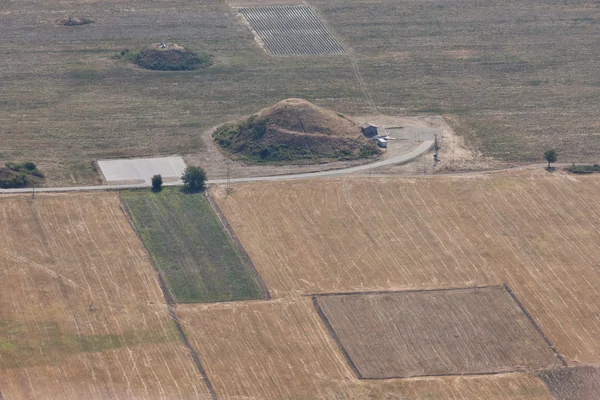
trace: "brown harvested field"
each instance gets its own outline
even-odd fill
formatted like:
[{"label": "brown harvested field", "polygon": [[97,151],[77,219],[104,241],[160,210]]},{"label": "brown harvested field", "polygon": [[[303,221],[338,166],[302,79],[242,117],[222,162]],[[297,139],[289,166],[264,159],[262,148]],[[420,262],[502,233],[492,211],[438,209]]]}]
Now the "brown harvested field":
[{"label": "brown harvested field", "polygon": [[594,367],[577,367],[573,368],[547,371],[538,373],[554,396],[556,400],[595,400],[600,399],[600,368]]},{"label": "brown harvested field", "polygon": [[296,294],[379,290],[424,289],[508,284],[546,335],[570,364],[600,362],[600,321],[597,316],[600,309],[600,202],[600,178],[595,176],[577,177],[538,171],[465,176],[404,179],[400,178],[353,178],[236,185],[232,195],[226,198],[220,189],[214,195],[234,230],[251,257],[274,298]]},{"label": "brown harvested field", "polygon": [[316,302],[362,378],[401,378],[413,376],[472,374],[561,367],[560,361],[510,295],[503,287],[489,287],[476,289],[337,295],[315,297]]},{"label": "brown harvested field", "polygon": [[144,250],[121,209],[118,197],[115,193],[38,195],[33,200],[28,196],[0,196],[0,362],[1,394],[7,399],[49,398],[64,399],[146,398],[167,399],[208,398],[208,392],[170,317],[153,269]]},{"label": "brown harvested field", "polygon": [[177,313],[191,343],[205,364],[208,375],[219,399],[341,399],[432,399],[447,400],[452,399],[547,400],[552,398],[538,377],[521,374],[504,374],[482,377],[451,377],[381,380],[359,380],[352,372],[315,311],[310,298],[291,298],[265,302],[243,302],[178,306]]}]

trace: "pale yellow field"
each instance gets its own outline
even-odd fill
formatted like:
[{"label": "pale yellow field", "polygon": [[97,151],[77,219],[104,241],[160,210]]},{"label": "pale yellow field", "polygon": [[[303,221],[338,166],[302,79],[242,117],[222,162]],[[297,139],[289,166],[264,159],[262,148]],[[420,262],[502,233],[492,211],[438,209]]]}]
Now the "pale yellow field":
[{"label": "pale yellow field", "polygon": [[33,201],[23,196],[0,196],[0,346],[0,378],[2,395],[7,399],[44,398],[54,399],[207,398],[208,392],[169,315],[153,269],[138,239],[121,210],[117,195],[113,193],[91,194],[38,195]]},{"label": "pale yellow field", "polygon": [[594,176],[576,177],[538,171],[452,177],[416,178],[356,178],[236,185],[231,196],[225,197],[222,190],[215,190],[217,201],[274,297],[313,293],[391,289],[461,287],[507,283],[548,337],[570,364],[600,362],[600,245],[600,179]]}]

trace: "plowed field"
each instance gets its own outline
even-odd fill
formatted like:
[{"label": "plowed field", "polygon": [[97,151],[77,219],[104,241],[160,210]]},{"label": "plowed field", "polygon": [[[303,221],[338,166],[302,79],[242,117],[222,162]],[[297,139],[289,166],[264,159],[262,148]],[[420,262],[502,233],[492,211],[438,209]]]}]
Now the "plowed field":
[{"label": "plowed field", "polygon": [[250,255],[273,297],[296,294],[418,288],[432,288],[508,284],[549,339],[569,363],[600,363],[600,288],[600,202],[600,179],[596,177],[577,177],[539,172],[517,172],[494,175],[411,179],[387,178],[355,178],[237,185],[229,198],[215,192],[218,202],[240,240]]},{"label": "plowed field", "polygon": [[43,195],[32,200],[28,197],[0,197],[0,204],[0,390],[5,399],[21,399],[38,398],[53,399],[208,398],[208,392],[169,315],[153,269],[139,241],[120,208],[117,194],[100,193],[94,194]]},{"label": "plowed field", "polygon": [[340,295],[316,297],[316,302],[347,352],[361,377],[368,378],[385,378],[436,375],[451,375],[473,373],[485,373],[526,369],[559,368],[562,364],[508,292],[502,286],[475,289]]}]

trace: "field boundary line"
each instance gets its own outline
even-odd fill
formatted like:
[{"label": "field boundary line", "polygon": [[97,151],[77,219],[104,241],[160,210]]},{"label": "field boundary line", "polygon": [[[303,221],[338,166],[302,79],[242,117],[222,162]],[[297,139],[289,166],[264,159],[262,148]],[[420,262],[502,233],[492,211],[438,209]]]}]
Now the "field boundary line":
[{"label": "field boundary line", "polygon": [[333,339],[342,353],[348,364],[358,379],[364,379],[354,362],[348,353],[339,339],[332,325],[320,306],[317,296],[312,296],[312,301],[315,308],[319,316],[325,325],[330,335]]},{"label": "field boundary line", "polygon": [[222,211],[213,197],[208,191],[205,191],[205,196],[209,202],[222,225],[239,254],[240,258],[247,268],[249,268],[253,275],[254,279],[262,293],[265,300],[271,300],[271,296],[267,286],[261,276],[258,272],[251,258],[236,235]]},{"label": "field boundary line", "polygon": [[172,295],[168,289],[160,271],[155,267],[149,251],[146,247],[130,215],[126,205],[119,196],[120,207],[123,213],[139,240],[150,263],[157,274],[157,282],[160,289],[166,302],[169,315],[175,326],[179,334],[181,341],[188,351],[207,389],[208,390],[212,400],[217,400],[217,396],[213,386],[196,352],[190,344],[177,316],[175,312],[175,303]]},{"label": "field boundary line", "polygon": [[379,294],[412,293],[425,292],[448,291],[473,290],[474,289],[499,288],[504,288],[504,285],[498,284],[500,285],[485,285],[465,287],[436,288],[426,289],[411,289],[389,290],[360,291],[356,292],[331,292],[325,293],[305,294],[301,296],[308,297],[322,297],[337,296],[360,295]]},{"label": "field boundary line", "polygon": [[431,377],[457,377],[480,376],[493,375],[512,374],[516,374],[531,371],[535,372],[540,371],[545,371],[548,369],[531,370],[525,368],[521,369],[517,369],[497,371],[480,372],[452,373],[428,374],[419,375],[397,376],[377,377],[373,377],[359,378],[362,380],[369,381],[373,380],[374,381],[380,380],[399,379],[424,378]]},{"label": "field boundary line", "polygon": [[521,302],[506,283],[503,286],[504,288],[516,303],[534,327],[538,333],[543,339],[546,343],[553,351],[558,359],[559,359],[565,368],[569,366],[564,358],[552,343],[542,330],[540,326],[536,322]]},{"label": "field boundary line", "polygon": [[[165,301],[166,299],[169,314],[176,327],[180,337],[184,345],[189,352],[196,367],[201,376],[204,383],[211,396],[211,400],[217,400],[217,396],[213,386],[202,364],[196,351],[190,344],[178,318],[175,311],[176,305],[168,301],[166,294],[165,295]],[[158,275],[159,285],[162,289],[164,285],[163,277],[159,274]],[[168,293],[167,291],[162,293]]]}]

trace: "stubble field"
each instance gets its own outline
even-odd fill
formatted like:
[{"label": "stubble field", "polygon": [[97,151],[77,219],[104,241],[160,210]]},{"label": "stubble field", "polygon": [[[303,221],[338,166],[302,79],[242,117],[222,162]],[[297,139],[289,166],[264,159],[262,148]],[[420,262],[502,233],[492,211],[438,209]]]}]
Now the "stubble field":
[{"label": "stubble field", "polygon": [[[269,57],[254,41],[253,35],[226,1],[206,0],[200,2],[155,0],[61,1],[30,0],[0,3],[0,35],[3,40],[0,101],[0,162],[32,159],[48,174],[48,185],[68,185],[98,182],[91,161],[104,158],[182,154],[196,154],[201,161],[206,148],[200,133],[218,124],[246,115],[285,98],[300,97],[349,115],[373,114],[368,97],[372,98],[378,112],[388,115],[417,114],[445,114],[457,132],[466,136],[467,143],[505,161],[531,161],[541,158],[540,148],[558,147],[563,161],[597,161],[600,128],[596,108],[600,95],[598,70],[597,33],[600,11],[596,1],[510,1],[491,3],[467,0],[421,2],[318,0],[309,3],[350,53],[333,57]],[[205,50],[215,56],[215,66],[201,71],[167,73],[140,70],[110,58],[122,49],[138,50],[163,39],[194,50]],[[96,23],[79,27],[58,27],[54,21],[67,15],[86,16]]]},{"label": "stubble field", "polygon": [[508,284],[522,304],[569,365],[600,362],[600,321],[597,317],[600,304],[600,273],[597,268],[600,257],[600,206],[596,200],[600,192],[600,180],[596,177],[574,177],[560,174],[548,175],[540,171],[454,177],[411,179],[385,178],[355,178],[237,185],[232,196],[225,197],[219,189],[215,193],[218,203],[250,256],[274,298],[303,294],[384,290],[427,289]]},{"label": "stubble field", "polygon": [[141,398],[168,399],[211,398],[201,376],[170,317],[154,271],[142,246],[122,211],[117,193],[95,194],[39,195],[32,201],[30,197],[18,196],[0,198],[0,365],[0,392],[4,399],[46,398],[51,399],[122,399]]}]

